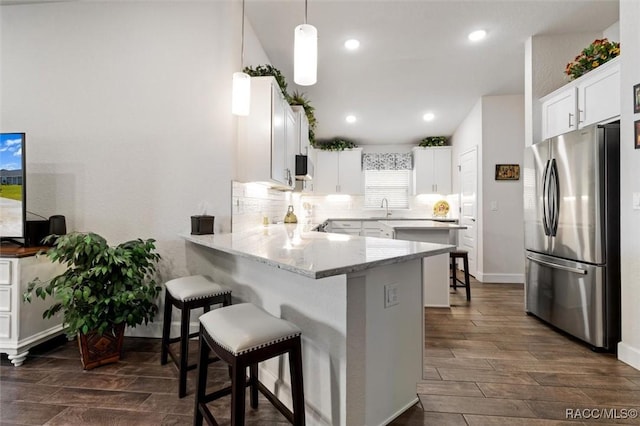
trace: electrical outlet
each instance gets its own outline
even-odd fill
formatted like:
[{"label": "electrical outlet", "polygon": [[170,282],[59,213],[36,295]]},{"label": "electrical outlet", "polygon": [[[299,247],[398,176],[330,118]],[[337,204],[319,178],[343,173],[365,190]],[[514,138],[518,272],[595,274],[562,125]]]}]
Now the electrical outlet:
[{"label": "electrical outlet", "polygon": [[387,308],[399,304],[398,297],[398,283],[393,284],[389,284],[384,286],[384,307]]},{"label": "electrical outlet", "polygon": [[640,210],[640,193],[636,193],[638,192],[632,194],[632,208],[635,210]]}]

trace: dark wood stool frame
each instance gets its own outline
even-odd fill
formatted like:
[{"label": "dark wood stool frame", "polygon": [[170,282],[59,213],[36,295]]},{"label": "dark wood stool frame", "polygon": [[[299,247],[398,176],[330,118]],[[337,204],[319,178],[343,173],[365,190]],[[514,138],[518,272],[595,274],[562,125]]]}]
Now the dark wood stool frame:
[{"label": "dark wood stool frame", "polygon": [[[179,371],[179,397],[182,398],[186,395],[187,372],[196,368],[197,364],[188,364],[188,343],[190,339],[199,335],[197,332],[189,334],[189,327],[191,310],[198,308],[203,308],[205,313],[210,311],[211,305],[220,304],[227,306],[231,304],[231,292],[208,297],[197,298],[189,301],[182,301],[173,297],[168,290],[166,290],[161,351],[161,365],[165,365],[170,357],[177,367]],[[173,305],[181,310],[180,337],[170,338],[170,330]],[[170,345],[180,341],[180,356],[173,352]],[[213,357],[208,363],[216,361],[218,359]]]},{"label": "dark wood stool frame", "polygon": [[[216,421],[206,404],[216,399],[231,394],[231,426],[237,426],[244,425],[245,413],[245,388],[250,386],[250,406],[254,409],[258,407],[258,389],[294,426],[305,426],[305,412],[302,367],[301,346],[301,338],[298,336],[238,355],[234,355],[216,343],[201,325],[200,330],[200,345],[198,373],[195,402],[194,425],[201,426],[204,418],[209,425],[219,425]],[[290,354],[289,359],[293,408],[293,413],[271,392],[258,380],[258,363],[286,353]],[[208,394],[206,393],[207,373],[208,367],[206,362],[209,357],[211,351],[230,366],[232,385]],[[246,373],[247,366],[250,370],[250,375],[247,380]]]},{"label": "dark wood stool frame", "polygon": [[[451,251],[450,254],[450,265],[451,275],[450,277],[452,282],[451,287],[456,291],[459,282],[461,287],[466,287],[466,297],[467,301],[471,301],[470,284],[469,272],[468,259],[468,252],[464,251]],[[456,275],[456,259],[463,259],[464,275],[464,282],[458,279]]]}]

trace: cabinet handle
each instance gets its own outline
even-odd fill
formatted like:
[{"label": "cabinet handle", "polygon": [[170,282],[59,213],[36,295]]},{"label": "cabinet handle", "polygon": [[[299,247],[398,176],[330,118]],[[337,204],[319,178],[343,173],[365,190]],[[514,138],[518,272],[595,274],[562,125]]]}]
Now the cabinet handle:
[{"label": "cabinet handle", "polygon": [[581,115],[583,114],[583,111],[579,109],[578,110],[578,123],[582,123],[584,120],[585,119],[581,119]]},{"label": "cabinet handle", "polygon": [[568,126],[571,127],[573,126],[572,121],[573,114],[571,113],[569,113],[569,115]]}]

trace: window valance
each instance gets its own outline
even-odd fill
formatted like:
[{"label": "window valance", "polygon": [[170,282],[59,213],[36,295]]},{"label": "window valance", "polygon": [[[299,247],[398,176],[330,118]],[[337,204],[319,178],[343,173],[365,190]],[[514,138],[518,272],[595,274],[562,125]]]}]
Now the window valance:
[{"label": "window valance", "polygon": [[412,170],[412,153],[363,153],[363,170]]}]

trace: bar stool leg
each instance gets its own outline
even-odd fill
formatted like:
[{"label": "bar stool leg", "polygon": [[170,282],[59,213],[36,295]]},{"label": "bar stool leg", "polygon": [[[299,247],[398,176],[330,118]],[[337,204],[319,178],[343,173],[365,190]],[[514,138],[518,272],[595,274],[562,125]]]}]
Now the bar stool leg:
[{"label": "bar stool leg", "polygon": [[455,256],[450,258],[451,270],[451,276],[453,288],[455,290],[457,290],[457,286],[456,267],[456,260]]},{"label": "bar stool leg", "polygon": [[202,330],[200,331],[199,346],[199,358],[197,374],[197,378],[195,402],[194,423],[195,426],[202,426],[203,422],[203,415],[199,408],[199,404],[205,404],[205,402],[198,402],[200,401],[204,401],[206,393],[206,388],[208,369],[208,365],[207,361],[209,357],[210,348],[204,340],[202,336]]},{"label": "bar stool leg", "polygon": [[464,276],[466,288],[466,295],[467,301],[470,301],[471,297],[470,292],[470,281],[469,272],[468,255],[465,255],[463,259],[464,271]]},{"label": "bar stool leg", "polygon": [[233,375],[232,379],[231,402],[231,426],[240,426],[244,425],[245,409],[245,398],[246,376],[246,365],[236,359],[232,365]]},{"label": "bar stool leg", "polygon": [[187,372],[188,364],[188,353],[189,331],[190,311],[189,307],[183,304],[181,311],[181,326],[180,349],[179,383],[179,398],[185,397],[186,393]]},{"label": "bar stool leg", "polygon": [[251,408],[256,409],[258,406],[258,365],[259,364],[255,363],[250,365],[250,404]]},{"label": "bar stool leg", "polygon": [[298,337],[291,350],[289,353],[289,358],[292,396],[294,425],[297,426],[305,426],[305,421],[304,392],[303,387],[303,378],[302,363],[300,338]]},{"label": "bar stool leg", "polygon": [[162,334],[161,357],[161,365],[165,365],[168,360],[168,348],[170,337],[170,331],[172,312],[172,302],[171,297],[167,291],[165,291],[165,304],[164,309],[163,330]]}]

